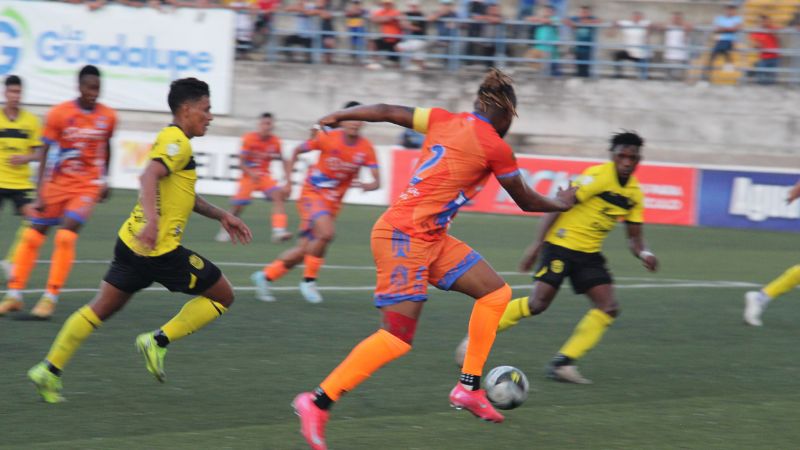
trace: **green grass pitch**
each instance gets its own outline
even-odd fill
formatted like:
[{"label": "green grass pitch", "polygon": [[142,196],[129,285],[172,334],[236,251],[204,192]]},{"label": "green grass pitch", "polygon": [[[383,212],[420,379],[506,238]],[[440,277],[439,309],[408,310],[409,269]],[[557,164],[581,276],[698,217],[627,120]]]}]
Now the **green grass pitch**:
[{"label": "green grass pitch", "polygon": [[[796,234],[649,226],[645,236],[661,260],[662,271],[651,276],[627,251],[621,229],[612,234],[604,248],[618,282],[622,314],[600,345],[581,362],[581,370],[596,383],[590,386],[563,385],[543,379],[543,367],[587,309],[587,301],[564,288],[550,311],[499,336],[486,369],[508,363],[525,371],[533,385],[529,401],[509,413],[502,425],[487,424],[448,407],[447,395],[458,374],[452,351],[465,333],[471,302],[460,294],[431,291],[412,353],[382,369],[334,408],[327,435],[330,448],[345,449],[787,449],[800,447],[800,364],[796,361],[800,326],[800,295],[792,293],[770,305],[763,329],[746,328],[741,321],[743,285],[725,282],[764,283],[798,260]],[[132,342],[138,333],[159,327],[179,309],[187,297],[162,291],[143,291],[85,342],[63,375],[66,404],[42,404],[24,375],[27,369],[43,357],[66,316],[93,296],[91,292],[65,292],[54,320],[43,323],[0,318],[0,449],[305,449],[289,404],[295,393],[313,388],[357,342],[377,328],[379,318],[371,302],[372,273],[368,233],[381,208],[346,206],[338,222],[338,235],[328,255],[327,264],[368,268],[326,268],[321,273],[320,285],[359,287],[363,290],[326,290],[324,304],[307,305],[295,290],[278,291],[279,301],[270,305],[253,300],[251,290],[242,289],[227,316],[202,331],[172,345],[167,358],[167,384],[159,385],[147,372]],[[235,286],[249,288],[248,276],[256,267],[223,263],[266,263],[287,246],[269,244],[267,208],[257,201],[244,214],[257,238],[249,248],[212,242],[218,225],[197,215],[190,222],[184,244],[219,264]],[[538,224],[537,219],[462,213],[455,221],[451,233],[471,244],[499,271],[512,271]],[[115,232],[133,204],[135,194],[118,190],[110,202],[102,205],[80,235],[78,260],[110,259]],[[78,263],[67,287],[95,289],[107,266],[96,263]],[[4,251],[16,224],[6,211],[0,221],[0,244]],[[48,265],[39,264],[28,288],[42,289]],[[277,285],[294,288],[301,275],[295,270]],[[528,276],[507,275],[511,285],[529,285]],[[37,300],[37,294],[26,294],[28,308]],[[39,257],[49,259],[49,242]],[[226,199],[210,198],[222,206]],[[514,294],[527,294],[522,286]]]}]

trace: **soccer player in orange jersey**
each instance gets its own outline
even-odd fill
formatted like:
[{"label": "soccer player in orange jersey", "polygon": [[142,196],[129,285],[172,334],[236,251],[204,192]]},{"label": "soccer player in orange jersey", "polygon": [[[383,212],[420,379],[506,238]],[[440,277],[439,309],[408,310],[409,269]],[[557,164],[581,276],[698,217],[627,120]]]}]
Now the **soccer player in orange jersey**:
[{"label": "soccer player in orange jersey", "polygon": [[[289,167],[293,167],[300,153],[316,150],[321,152],[317,163],[309,169],[297,206],[301,222],[299,227],[300,235],[296,246],[282,253],[277,259],[260,271],[254,273],[251,278],[257,289],[257,298],[263,301],[275,301],[274,297],[270,291],[271,284],[283,276],[301,261],[304,265],[303,280],[300,284],[300,292],[309,303],[319,303],[323,300],[316,286],[317,274],[323,264],[326,251],[335,234],[334,221],[340,210],[343,197],[350,187],[360,187],[364,192],[378,189],[380,185],[378,166],[373,146],[367,139],[359,135],[363,121],[343,121],[340,130],[312,132],[312,137],[296,148],[292,156]],[[362,182],[356,179],[362,166],[370,169],[373,182]],[[358,106],[358,102],[349,102],[346,107]],[[284,188],[287,195],[291,186],[288,182]]]},{"label": "soccer player in orange jersey", "polygon": [[[231,206],[230,213],[239,218],[245,206],[251,204],[251,196],[254,191],[261,191],[266,199],[273,201],[272,214],[272,242],[280,242],[290,239],[292,235],[287,229],[288,220],[285,210],[285,196],[284,192],[270,174],[270,165],[273,160],[281,160],[284,164],[284,171],[288,183],[288,179],[291,169],[287,161],[283,159],[281,151],[281,140],[273,134],[274,121],[271,113],[262,113],[257,131],[249,132],[242,137],[242,145],[240,155],[240,167],[242,172],[237,193],[230,199]],[[230,234],[222,227],[218,233],[215,240],[219,242],[226,242],[230,241]]]},{"label": "soccer player in orange jersey", "polygon": [[406,189],[375,224],[371,236],[371,247],[376,266],[377,282],[374,299],[382,315],[382,327],[355,347],[342,363],[312,392],[301,393],[294,398],[293,406],[301,421],[301,432],[313,450],[327,449],[324,434],[330,408],[345,392],[349,392],[385,364],[410,351],[418,320],[427,297],[427,283],[440,289],[461,292],[475,299],[469,326],[469,344],[459,380],[449,395],[451,405],[458,409],[466,409],[479,418],[494,422],[502,422],[504,418],[492,407],[479,385],[483,367],[493,344],[498,323],[511,297],[511,289],[481,256],[467,245],[447,233],[448,226],[460,208],[481,189],[492,174],[524,211],[565,211],[575,203],[575,188],[559,191],[556,199],[544,197],[531,190],[520,175],[514,154],[503,138],[516,114],[516,97],[509,77],[493,68],[480,86],[472,113],[452,113],[445,110],[384,105],[374,105],[346,109],[321,118],[320,125],[335,126],[345,121],[391,122],[427,134],[417,167]]},{"label": "soccer player in orange jersey", "polygon": [[[110,140],[116,125],[116,114],[114,110],[97,102],[101,85],[100,71],[96,66],[88,65],[79,70],[78,80],[80,97],[54,106],[47,115],[43,136],[45,144],[39,170],[37,198],[29,207],[31,227],[25,230],[15,255],[7,293],[2,304],[8,311],[23,309],[21,290],[25,288],[42,244],[50,227],[61,224],[56,234],[49,275],[45,293],[30,313],[37,318],[46,319],[53,315],[59,294],[67,279],[75,257],[75,248],[79,231],[92,212],[97,202],[106,198],[109,192],[105,179],[109,160]],[[57,162],[50,175],[45,177],[47,153],[52,144],[59,146]]]}]

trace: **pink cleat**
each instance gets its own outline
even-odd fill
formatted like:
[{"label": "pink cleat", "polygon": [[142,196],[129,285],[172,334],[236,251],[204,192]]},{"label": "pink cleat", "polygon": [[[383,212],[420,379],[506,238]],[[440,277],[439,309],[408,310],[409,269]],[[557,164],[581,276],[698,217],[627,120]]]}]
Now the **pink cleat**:
[{"label": "pink cleat", "polygon": [[474,391],[468,390],[459,382],[452,390],[449,396],[451,406],[458,410],[465,409],[477,417],[483,420],[496,423],[500,423],[504,421],[504,416],[495,410],[486,397],[486,391],[482,389]]},{"label": "pink cleat", "polygon": [[313,402],[314,394],[310,392],[305,392],[297,395],[292,402],[292,406],[295,410],[295,414],[299,416],[301,424],[301,433],[307,442],[313,450],[327,450],[327,446],[325,442],[325,426],[329,418],[329,412],[318,408]]}]

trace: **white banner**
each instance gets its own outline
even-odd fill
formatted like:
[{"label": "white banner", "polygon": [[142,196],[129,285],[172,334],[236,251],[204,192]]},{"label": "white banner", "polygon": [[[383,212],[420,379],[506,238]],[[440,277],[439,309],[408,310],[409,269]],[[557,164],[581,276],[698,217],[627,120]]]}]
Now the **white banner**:
[{"label": "white banner", "polygon": [[[205,136],[192,139],[192,145],[197,166],[198,181],[196,187],[198,193],[205,194],[232,196],[236,191],[241,172],[239,168],[239,152],[242,144],[240,138],[217,136]],[[147,161],[147,155],[157,133],[118,131],[112,141],[112,158],[109,176],[111,186],[116,188],[139,189],[138,177]],[[389,204],[390,171],[392,146],[379,146],[375,148],[380,170],[381,188],[374,191],[364,192],[356,188],[350,189],[344,199],[345,203],[377,205],[385,205]],[[297,199],[308,167],[317,161],[319,151],[301,154],[292,174],[293,187],[292,198]],[[282,183],[285,179],[283,166],[277,161],[272,163],[270,170],[272,177]],[[281,147],[285,158],[290,158],[292,150],[302,141],[288,141],[284,140]],[[369,169],[363,167],[359,179],[366,181],[372,181]],[[257,198],[263,194],[254,194]]]},{"label": "white banner", "polygon": [[234,12],[227,10],[204,9],[140,8],[110,5],[91,12],[86,5],[76,5],[53,2],[2,0],[0,4],[0,77],[15,73],[23,78],[25,90],[24,103],[52,105],[77,96],[77,73],[82,66],[92,64],[99,67],[103,75],[100,101],[114,108],[135,110],[168,111],[166,100],[170,82],[176,78],[195,77],[210,83],[212,97],[212,108],[215,113],[226,114],[231,111],[231,102],[234,38]]}]

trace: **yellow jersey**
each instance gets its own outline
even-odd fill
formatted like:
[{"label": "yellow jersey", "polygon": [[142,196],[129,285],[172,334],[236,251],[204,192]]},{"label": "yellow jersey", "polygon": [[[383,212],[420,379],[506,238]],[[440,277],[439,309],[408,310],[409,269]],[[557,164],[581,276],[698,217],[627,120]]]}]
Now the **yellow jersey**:
[{"label": "yellow jersey", "polygon": [[189,139],[179,127],[171,124],[160,132],[148,155],[148,159],[160,162],[169,170],[169,174],[158,181],[156,205],[159,216],[158,235],[155,247],[151,250],[145,249],[137,237],[146,224],[146,220],[140,201],[136,204],[129,217],[119,230],[119,238],[132,250],[141,256],[158,256],[170,252],[179,246],[186,226],[195,204],[196,165]]},{"label": "yellow jersey", "polygon": [[29,155],[35,148],[43,145],[41,137],[41,127],[40,120],[33,114],[21,109],[16,119],[11,121],[0,108],[0,188],[7,189],[21,190],[34,188],[29,164],[15,165],[10,164],[10,157],[18,155]]},{"label": "yellow jersey", "polygon": [[577,251],[591,253],[600,252],[604,240],[619,220],[636,223],[643,223],[644,196],[635,177],[631,176],[624,185],[620,184],[614,163],[609,162],[587,168],[573,183],[578,187],[576,194],[577,202],[573,208],[560,214],[547,233],[545,240],[550,243]]}]

